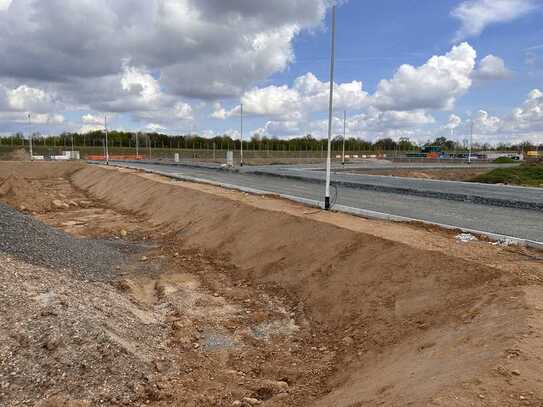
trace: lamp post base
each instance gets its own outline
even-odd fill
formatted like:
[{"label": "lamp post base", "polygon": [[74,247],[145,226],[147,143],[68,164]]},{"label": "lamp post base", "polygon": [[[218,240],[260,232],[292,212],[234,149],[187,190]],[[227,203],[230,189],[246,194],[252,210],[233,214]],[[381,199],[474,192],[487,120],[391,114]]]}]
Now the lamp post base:
[{"label": "lamp post base", "polygon": [[331,209],[330,204],[330,197],[325,197],[325,207],[324,209],[328,211]]}]

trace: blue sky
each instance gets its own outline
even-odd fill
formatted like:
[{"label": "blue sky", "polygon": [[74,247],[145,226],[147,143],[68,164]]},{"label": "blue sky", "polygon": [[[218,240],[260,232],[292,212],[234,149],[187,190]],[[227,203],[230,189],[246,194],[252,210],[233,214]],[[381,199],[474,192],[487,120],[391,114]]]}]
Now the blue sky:
[{"label": "blue sky", "polygon": [[[329,0],[279,0],[271,2],[196,0],[135,0],[141,7],[127,7],[126,2],[111,0],[0,0],[0,47],[0,56],[6,62],[0,66],[0,135],[27,128],[23,119],[30,112],[35,119],[33,129],[47,134],[65,131],[86,131],[101,127],[106,113],[114,129],[154,129],[171,133],[196,131],[210,136],[226,132],[238,137],[240,100],[244,103],[248,131],[275,137],[296,137],[309,132],[318,137],[325,136],[326,103],[325,96],[329,73],[330,17]],[[462,138],[470,120],[474,120],[478,140],[492,143],[526,141],[543,142],[542,60],[543,52],[542,2],[538,0],[384,0],[377,2],[351,0],[342,2],[337,11],[336,117],[334,131],[339,131],[343,108],[349,112],[348,135],[372,140],[383,137],[407,137],[419,141],[453,132]]]}]

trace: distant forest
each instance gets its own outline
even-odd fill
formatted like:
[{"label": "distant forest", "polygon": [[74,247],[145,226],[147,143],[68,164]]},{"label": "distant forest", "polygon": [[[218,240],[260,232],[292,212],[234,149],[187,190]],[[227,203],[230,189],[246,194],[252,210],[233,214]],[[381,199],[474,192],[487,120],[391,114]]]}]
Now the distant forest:
[{"label": "distant forest", "polygon": [[[108,134],[108,145],[112,147],[135,147],[137,142],[143,148],[150,146],[154,148],[193,149],[210,149],[215,148],[219,150],[234,149],[240,149],[240,140],[234,140],[228,135],[206,138],[196,135],[184,135],[174,136],[158,133],[142,133],[111,131]],[[425,146],[440,146],[445,151],[454,151],[465,150],[468,146],[443,137],[439,137],[420,146],[407,138],[401,138],[398,142],[390,138],[385,138],[372,142],[357,138],[348,138],[345,143],[347,151],[415,151]],[[327,139],[316,139],[311,134],[304,137],[288,139],[271,138],[255,135],[243,142],[244,149],[253,150],[288,151],[319,151],[326,148]],[[63,133],[58,136],[43,136],[36,133],[33,137],[33,142],[37,145],[53,147],[69,147],[73,144],[79,147],[99,147],[104,145],[105,137],[104,131],[95,131],[84,134],[74,133]],[[501,144],[493,147],[489,144],[474,144],[473,148],[479,150],[518,151],[543,150],[543,143],[538,146],[527,142],[515,145]],[[23,145],[28,143],[21,132],[10,136],[0,138],[0,145],[9,146]],[[336,136],[333,140],[333,150],[337,151],[342,148],[342,136]]]}]

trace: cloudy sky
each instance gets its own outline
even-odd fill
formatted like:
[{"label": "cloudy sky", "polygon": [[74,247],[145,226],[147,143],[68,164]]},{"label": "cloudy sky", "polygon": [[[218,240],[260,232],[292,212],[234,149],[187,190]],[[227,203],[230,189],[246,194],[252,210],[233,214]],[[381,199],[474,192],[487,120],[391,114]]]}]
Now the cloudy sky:
[{"label": "cloudy sky", "polygon": [[[328,89],[330,5],[330,0],[0,0],[0,135],[29,130],[25,118],[31,112],[32,130],[51,135],[65,131],[86,131],[103,127],[104,115],[108,115],[111,128],[122,130],[159,130],[169,133],[238,134],[241,102],[247,115],[246,129],[271,136],[286,138],[310,133],[318,137],[325,137]],[[382,0],[378,1],[340,0],[338,15],[335,131],[342,132],[343,110],[347,110],[347,134],[372,140],[383,137],[409,137],[420,142],[441,135],[464,139],[473,120],[476,140],[491,142],[543,141],[543,0]]]}]

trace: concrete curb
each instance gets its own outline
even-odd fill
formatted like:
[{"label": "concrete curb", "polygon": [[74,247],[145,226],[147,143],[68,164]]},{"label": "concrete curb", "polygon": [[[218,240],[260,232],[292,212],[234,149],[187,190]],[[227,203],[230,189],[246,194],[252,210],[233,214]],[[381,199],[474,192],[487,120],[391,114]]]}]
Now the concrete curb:
[{"label": "concrete curb", "polygon": [[[389,221],[409,223],[420,223],[430,225],[449,230],[457,230],[479,236],[484,236],[491,240],[496,242],[543,250],[543,242],[539,242],[521,238],[472,229],[411,218],[341,205],[335,205],[332,210],[369,219],[385,220]],[[270,196],[278,197],[316,208],[323,209],[323,203],[318,201],[305,198],[282,194],[224,183],[188,176],[181,174],[174,174],[156,170],[144,169],[133,166],[113,163],[109,166],[131,169],[137,171],[159,175],[184,181],[210,185],[257,195]]]},{"label": "concrete curb", "polygon": [[[449,200],[461,202],[469,202],[489,206],[507,207],[540,211],[543,211],[543,203],[527,201],[520,201],[486,197],[472,194],[450,193],[435,191],[420,190],[413,188],[407,188],[379,185],[368,183],[347,181],[335,180],[331,180],[333,185],[372,191],[378,192],[395,193],[436,199]],[[263,171],[255,171],[251,174],[274,176],[277,177],[321,184],[323,181],[319,179],[292,174],[280,174]]]}]

